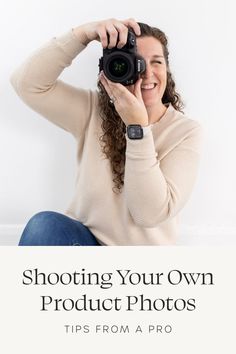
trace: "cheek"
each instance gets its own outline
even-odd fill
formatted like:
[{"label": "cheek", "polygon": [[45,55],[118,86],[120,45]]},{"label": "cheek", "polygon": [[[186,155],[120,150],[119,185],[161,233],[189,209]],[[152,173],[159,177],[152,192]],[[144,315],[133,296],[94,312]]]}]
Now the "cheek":
[{"label": "cheek", "polygon": [[167,82],[167,75],[165,75],[167,74],[163,75],[163,80],[165,83],[166,86]]},{"label": "cheek", "polygon": [[166,75],[167,77],[167,72],[165,67],[161,66],[163,67],[159,66],[157,66],[153,68],[153,74],[158,78],[162,80],[165,79]]},{"label": "cheek", "polygon": [[159,72],[159,77],[164,84],[166,85],[167,81],[167,74],[165,70]]}]

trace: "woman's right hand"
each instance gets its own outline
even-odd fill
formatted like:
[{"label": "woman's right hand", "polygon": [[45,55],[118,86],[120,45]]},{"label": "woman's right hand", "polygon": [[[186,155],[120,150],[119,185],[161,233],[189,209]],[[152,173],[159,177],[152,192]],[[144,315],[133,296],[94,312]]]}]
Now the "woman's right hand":
[{"label": "woman's right hand", "polygon": [[120,21],[116,19],[109,19],[101,21],[97,21],[81,25],[73,29],[75,35],[79,38],[81,42],[85,45],[94,40],[97,40],[101,42],[103,48],[111,48],[115,47],[122,48],[126,44],[127,40],[128,31],[128,27],[132,28],[137,36],[141,35],[139,26],[137,22],[132,18]]}]

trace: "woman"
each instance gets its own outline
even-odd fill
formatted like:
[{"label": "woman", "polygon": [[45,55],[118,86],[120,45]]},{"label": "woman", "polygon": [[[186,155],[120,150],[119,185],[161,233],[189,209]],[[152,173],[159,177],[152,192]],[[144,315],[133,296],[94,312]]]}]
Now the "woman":
[{"label": "woman", "polygon": [[[158,29],[139,23],[132,19],[121,21],[111,19],[82,25],[63,35],[52,40],[33,55],[12,75],[12,83],[17,93],[29,106],[52,122],[73,134],[78,143],[78,172],[75,195],[65,215],[54,212],[41,212],[32,217],[26,226],[20,241],[20,245],[166,245],[175,243],[177,234],[178,214],[190,196],[197,173],[199,161],[199,149],[201,138],[201,129],[198,123],[186,117],[181,111],[182,105],[180,97],[175,90],[175,84],[169,68],[167,41],[165,34]],[[137,37],[137,51],[145,60],[146,68],[134,85],[127,86],[109,81],[102,71],[99,76],[98,91],[92,91],[75,88],[58,80],[60,74],[91,41],[99,40],[104,48],[123,47],[127,40],[128,27],[134,31]],[[133,124],[138,125],[143,132],[143,139],[132,139],[127,132],[127,127]]]}]

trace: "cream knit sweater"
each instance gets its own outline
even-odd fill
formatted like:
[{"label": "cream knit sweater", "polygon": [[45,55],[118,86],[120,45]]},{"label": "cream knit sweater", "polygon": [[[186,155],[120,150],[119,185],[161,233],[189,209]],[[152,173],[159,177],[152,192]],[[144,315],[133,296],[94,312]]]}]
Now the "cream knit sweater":
[{"label": "cream knit sweater", "polygon": [[85,47],[71,31],[64,35],[53,39],[35,53],[17,70],[13,73],[11,81],[17,93],[27,105],[55,124],[73,134],[77,141],[78,172],[76,182],[74,198],[65,214],[80,221],[91,230],[101,244],[108,245],[166,245],[175,243],[177,234],[177,216],[190,196],[196,178],[199,162],[199,152],[201,140],[201,129],[198,123],[188,118],[169,105],[165,114],[151,129],[142,140],[131,140],[126,137],[127,142],[124,187],[121,194],[115,194],[112,190],[113,184],[110,163],[102,153],[99,138],[102,134],[101,121],[98,112],[98,105],[97,92],[76,88],[58,80],[60,74]]}]

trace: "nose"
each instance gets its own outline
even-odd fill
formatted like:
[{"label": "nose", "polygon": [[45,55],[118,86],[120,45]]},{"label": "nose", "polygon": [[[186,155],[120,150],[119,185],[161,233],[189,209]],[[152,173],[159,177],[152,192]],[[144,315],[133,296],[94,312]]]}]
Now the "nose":
[{"label": "nose", "polygon": [[153,73],[152,68],[150,64],[146,63],[146,68],[144,72],[142,73],[141,77],[144,79],[150,79],[148,78],[152,77]]}]

